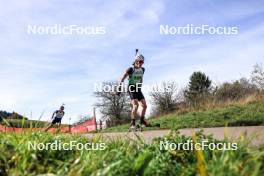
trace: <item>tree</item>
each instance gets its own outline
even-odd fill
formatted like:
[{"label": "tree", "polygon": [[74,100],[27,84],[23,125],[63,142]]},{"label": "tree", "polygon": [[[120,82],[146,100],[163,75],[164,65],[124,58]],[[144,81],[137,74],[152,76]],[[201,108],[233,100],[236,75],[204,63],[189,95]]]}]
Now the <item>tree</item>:
[{"label": "tree", "polygon": [[200,72],[195,72],[191,75],[187,90],[185,92],[185,97],[189,104],[192,106],[196,107],[201,101],[205,100],[205,97],[210,94],[211,86],[212,81],[210,80],[208,76],[205,75],[205,73],[203,73],[199,71]]},{"label": "tree", "polygon": [[251,80],[252,84],[256,85],[258,89],[263,90],[264,90],[264,70],[262,64],[256,64],[255,66],[254,64],[254,69],[251,74]]},{"label": "tree", "polygon": [[[130,103],[128,95],[126,92],[122,92],[119,96],[115,94],[115,93],[111,91],[107,91],[103,89],[104,90],[96,91],[94,94],[97,99],[98,97],[98,102],[94,105],[99,109],[101,114],[103,115],[102,119],[107,121],[109,126],[113,126],[113,125],[125,123],[130,121]],[[113,82],[105,82],[104,84],[103,82],[103,87],[106,86],[111,87],[115,87],[117,84]]]},{"label": "tree", "polygon": [[176,108],[177,99],[176,96],[177,91],[177,87],[176,83],[172,81],[173,82],[163,82],[161,87],[157,90],[155,90],[150,93],[150,97],[152,98],[152,103],[154,106],[154,115],[156,115],[171,112],[175,110]]},{"label": "tree", "polygon": [[19,114],[15,112],[10,113],[5,111],[1,111],[0,109],[0,117],[4,119],[23,119],[23,117],[26,121],[27,119],[27,118],[22,116],[22,115]]},{"label": "tree", "polygon": [[222,84],[218,87],[217,88],[215,92],[214,97],[219,101],[238,100],[242,98],[244,98],[254,93],[255,92],[257,92],[257,89],[255,85],[251,84],[249,80],[245,78],[242,78],[240,79],[230,83],[228,82],[226,82]]}]

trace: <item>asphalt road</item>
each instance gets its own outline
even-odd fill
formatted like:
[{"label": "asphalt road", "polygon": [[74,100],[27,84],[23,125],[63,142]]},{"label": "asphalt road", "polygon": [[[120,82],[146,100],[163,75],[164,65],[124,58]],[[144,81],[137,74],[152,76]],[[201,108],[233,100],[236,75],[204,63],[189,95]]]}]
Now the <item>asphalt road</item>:
[{"label": "asphalt road", "polygon": [[[245,139],[249,140],[251,145],[255,146],[257,145],[264,144],[264,126],[244,126],[242,127],[224,127],[202,128],[192,128],[180,129],[179,132],[184,135],[190,136],[196,131],[198,131],[202,129],[204,130],[204,134],[208,135],[211,134],[217,139],[223,139],[225,135],[232,141],[234,141],[234,142],[243,136]],[[161,137],[169,133],[171,131],[169,130],[152,130],[154,131],[134,132],[121,132],[103,133],[99,133],[91,134],[93,133],[85,134],[84,134],[86,137],[91,138],[95,137],[99,135],[103,138],[106,139],[118,139],[118,138],[130,140],[137,140],[138,137],[142,138],[145,142],[149,143],[153,140],[152,139],[157,137]]]}]

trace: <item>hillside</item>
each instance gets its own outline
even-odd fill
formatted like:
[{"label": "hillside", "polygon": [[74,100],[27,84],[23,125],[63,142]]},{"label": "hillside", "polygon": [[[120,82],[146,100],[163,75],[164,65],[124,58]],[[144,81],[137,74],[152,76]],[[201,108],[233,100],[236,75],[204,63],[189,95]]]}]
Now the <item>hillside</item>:
[{"label": "hillside", "polygon": [[[46,121],[30,120],[14,119],[7,119],[6,121],[10,124],[11,122],[12,126],[12,127],[23,128],[31,128],[29,127],[36,128],[41,128],[46,126],[50,123]],[[7,123],[3,121],[3,122],[0,123],[2,125],[3,125],[10,126],[6,124]],[[61,124],[61,127],[65,127],[69,125],[67,124]]]},{"label": "hillside", "polygon": [[[232,105],[222,108],[211,109],[206,111],[193,112],[189,112],[181,115],[174,113],[162,116],[157,119],[151,119],[148,121],[152,124],[160,124],[162,129],[178,129],[183,128],[206,127],[210,127],[233,126],[243,126],[264,125],[264,101],[259,101],[257,102],[253,102],[243,105]],[[129,128],[129,124],[125,124],[127,125],[122,125],[105,129],[104,132],[110,132],[125,131]],[[151,128],[146,128],[146,130],[157,129],[153,127]]]},{"label": "hillside", "polygon": [[[1,119],[5,119],[4,120],[0,120],[0,124],[2,125],[15,127],[22,128],[31,128],[29,127],[37,128],[41,128],[48,125],[50,123],[46,121],[31,120],[15,112],[9,113],[11,112],[4,111],[0,111],[0,115]],[[63,124],[61,125],[63,126],[67,126],[69,125]]]}]

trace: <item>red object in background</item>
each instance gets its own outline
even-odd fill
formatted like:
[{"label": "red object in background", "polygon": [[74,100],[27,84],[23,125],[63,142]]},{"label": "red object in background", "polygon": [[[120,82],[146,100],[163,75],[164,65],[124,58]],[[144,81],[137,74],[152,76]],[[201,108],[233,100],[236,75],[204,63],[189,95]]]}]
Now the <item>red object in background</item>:
[{"label": "red object in background", "polygon": [[[75,133],[86,133],[88,132],[97,130],[96,116],[92,118],[85,121],[85,122],[75,126],[72,126],[70,130],[69,127],[64,127],[60,128],[60,132],[65,133],[70,133],[68,132]],[[30,131],[40,131],[43,129],[41,128],[24,128],[8,127],[0,125],[0,132],[13,132]],[[53,133],[57,131],[59,129],[57,128],[52,128],[47,131]]]},{"label": "red object in background", "polygon": [[97,130],[97,128],[96,117],[94,117],[90,119],[85,121],[85,122],[75,126],[71,127],[71,132],[74,133],[84,133]]}]

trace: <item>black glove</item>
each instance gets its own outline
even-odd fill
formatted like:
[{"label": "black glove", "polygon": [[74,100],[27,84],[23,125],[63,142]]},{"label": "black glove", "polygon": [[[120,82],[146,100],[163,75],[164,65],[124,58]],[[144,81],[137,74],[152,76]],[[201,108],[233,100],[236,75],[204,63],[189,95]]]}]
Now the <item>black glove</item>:
[{"label": "black glove", "polygon": [[119,85],[117,88],[116,96],[117,94],[119,97],[122,91],[122,87],[121,86],[123,85]]}]

